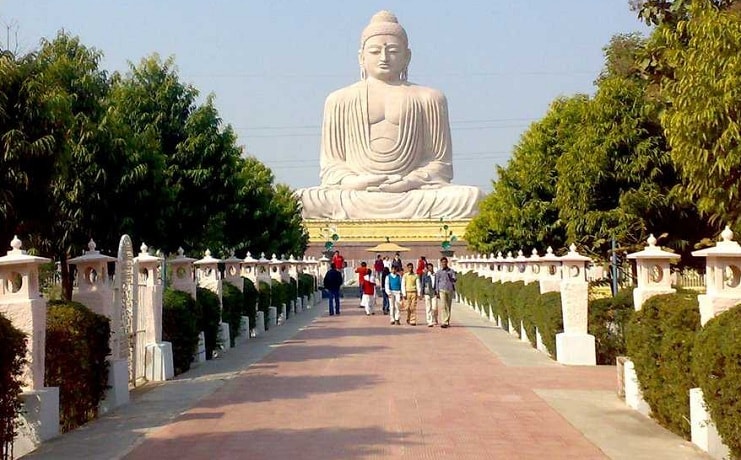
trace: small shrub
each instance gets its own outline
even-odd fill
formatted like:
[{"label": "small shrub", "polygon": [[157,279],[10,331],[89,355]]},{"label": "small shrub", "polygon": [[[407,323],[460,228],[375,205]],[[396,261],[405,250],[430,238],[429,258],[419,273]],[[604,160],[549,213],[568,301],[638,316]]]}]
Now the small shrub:
[{"label": "small shrub", "polygon": [[700,328],[700,317],[696,295],[677,293],[652,297],[645,302],[641,310],[634,313],[626,329],[626,342],[628,354],[634,363],[644,398],[651,408],[652,415],[659,423],[675,433],[689,439],[690,434],[688,390],[697,386],[692,376],[690,365],[696,336]]},{"label": "small shrub", "polygon": [[563,322],[561,296],[559,292],[549,292],[539,296],[537,301],[534,305],[535,311],[533,314],[533,318],[540,334],[543,343],[553,358],[557,358],[556,343],[556,335],[564,330]]},{"label": "small shrub", "polygon": [[287,301],[295,302],[298,296],[298,291],[297,282],[295,278],[290,278],[289,282],[284,283],[284,288],[286,292],[286,297]]},{"label": "small shrub", "polygon": [[26,339],[24,334],[13,326],[9,320],[0,313],[0,458],[10,458],[12,443],[16,433],[16,419],[21,409],[21,379],[23,367],[26,363]]},{"label": "small shrub", "polygon": [[224,282],[222,294],[222,321],[229,324],[230,332],[230,346],[234,347],[237,336],[238,338],[242,313],[244,309],[244,295],[239,289],[228,282]]},{"label": "small shrub", "polygon": [[633,304],[633,289],[619,290],[615,297],[603,298],[589,301],[588,322],[589,333],[595,336],[597,364],[614,365],[616,361],[616,357],[625,355],[627,351],[625,341],[625,328],[635,310]]},{"label": "small shrub", "polygon": [[537,323],[536,318],[537,303],[539,302],[540,294],[538,283],[530,283],[526,285],[521,282],[517,283],[517,291],[513,300],[519,310],[521,317],[522,325],[532,346],[536,346],[536,327]]},{"label": "small shrub", "polygon": [[272,280],[270,290],[271,288],[271,306],[277,307],[277,314],[280,315],[284,313],[283,309],[285,304],[287,304],[287,293],[285,289],[285,284],[281,282],[276,280]]},{"label": "small shrub", "polygon": [[206,359],[212,359],[214,350],[219,346],[219,332],[221,320],[221,309],[218,297],[215,293],[207,289],[199,287],[197,290],[197,296],[196,298],[197,308],[201,313],[198,329],[204,333],[206,353]]},{"label": "small shrub", "polygon": [[733,458],[741,458],[741,398],[739,398],[739,382],[741,382],[741,306],[736,306],[707,322],[697,336],[693,352],[692,366],[693,374],[702,390],[711,416],[724,442],[729,448]]},{"label": "small shrub", "polygon": [[48,304],[47,315],[45,371],[45,386],[59,387],[60,399],[60,424],[63,432],[71,430],[97,417],[99,403],[103,399],[107,386],[109,362],[105,359],[109,352],[110,324],[108,318],[93,312],[79,302],[53,301]]},{"label": "small shrub", "polygon": [[249,278],[244,278],[244,285],[243,292],[244,300],[243,307],[244,309],[242,313],[245,316],[249,317],[249,329],[251,330],[255,328],[258,299],[258,292],[253,282]]},{"label": "small shrub", "polygon": [[268,310],[271,305],[271,285],[261,280],[258,285],[259,286],[258,299],[258,309],[264,313],[264,326],[266,330],[269,329],[269,325]]},{"label": "small shrub", "polygon": [[299,294],[301,297],[306,296],[310,296],[314,292],[316,288],[315,283],[315,279],[311,274],[303,273],[299,275],[298,283],[299,285]]},{"label": "small shrub", "polygon": [[197,347],[199,334],[198,323],[199,316],[197,312],[196,302],[189,293],[167,288],[164,293],[163,300],[162,333],[163,340],[171,343],[173,351],[174,370],[176,375],[185,372],[190,369],[190,365]]}]

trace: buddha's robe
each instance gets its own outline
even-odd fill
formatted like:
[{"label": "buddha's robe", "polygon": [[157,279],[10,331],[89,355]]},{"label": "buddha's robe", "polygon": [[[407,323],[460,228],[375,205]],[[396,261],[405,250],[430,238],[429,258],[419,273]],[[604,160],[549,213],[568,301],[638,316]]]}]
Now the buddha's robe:
[{"label": "buddha's robe", "polygon": [[[363,81],[330,94],[325,103],[320,162],[321,172],[321,185],[296,191],[303,204],[303,213],[305,218],[362,219],[426,219],[443,217],[447,219],[470,218],[475,212],[477,202],[483,193],[476,187],[454,185],[450,183],[453,176],[451,139],[445,96],[437,90],[414,85],[404,85],[400,108],[398,134],[395,145],[388,151],[377,151],[371,148],[367,85]],[[341,183],[344,178],[360,174],[372,174],[414,176],[423,183],[418,189],[397,193],[347,189]]]}]

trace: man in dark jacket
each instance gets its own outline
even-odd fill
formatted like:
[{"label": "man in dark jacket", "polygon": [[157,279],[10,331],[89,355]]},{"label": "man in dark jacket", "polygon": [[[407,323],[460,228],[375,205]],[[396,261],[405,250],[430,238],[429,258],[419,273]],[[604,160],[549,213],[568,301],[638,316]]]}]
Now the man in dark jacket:
[{"label": "man in dark jacket", "polygon": [[330,269],[326,274],[323,281],[324,288],[328,291],[329,309],[329,315],[332,316],[335,314],[340,315],[340,289],[343,283],[342,276],[333,263],[330,265]]}]

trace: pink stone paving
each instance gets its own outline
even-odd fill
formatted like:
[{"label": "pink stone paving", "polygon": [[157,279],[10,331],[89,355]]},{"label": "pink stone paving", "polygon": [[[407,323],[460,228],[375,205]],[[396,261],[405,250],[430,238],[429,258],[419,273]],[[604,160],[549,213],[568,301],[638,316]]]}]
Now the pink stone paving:
[{"label": "pink stone paving", "polygon": [[[602,452],[534,393],[533,389],[614,389],[615,368],[507,367],[464,327],[389,326],[386,315],[367,316],[347,298],[341,317],[321,317],[292,339],[279,346],[262,361],[244,370],[241,374],[172,422],[147,437],[126,459],[359,459],[368,458],[461,459],[589,459],[606,458]],[[420,307],[418,317],[425,317]]]}]

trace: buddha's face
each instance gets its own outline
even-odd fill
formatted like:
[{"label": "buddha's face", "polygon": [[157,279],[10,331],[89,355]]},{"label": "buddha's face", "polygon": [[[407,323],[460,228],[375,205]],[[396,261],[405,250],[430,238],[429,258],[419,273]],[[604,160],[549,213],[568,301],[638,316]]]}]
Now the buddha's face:
[{"label": "buddha's face", "polygon": [[359,57],[361,66],[364,68],[367,76],[379,80],[387,82],[396,82],[400,80],[400,76],[403,70],[407,68],[411,55],[410,51],[406,46],[402,39],[393,35],[376,35],[369,38],[365,43]]}]

